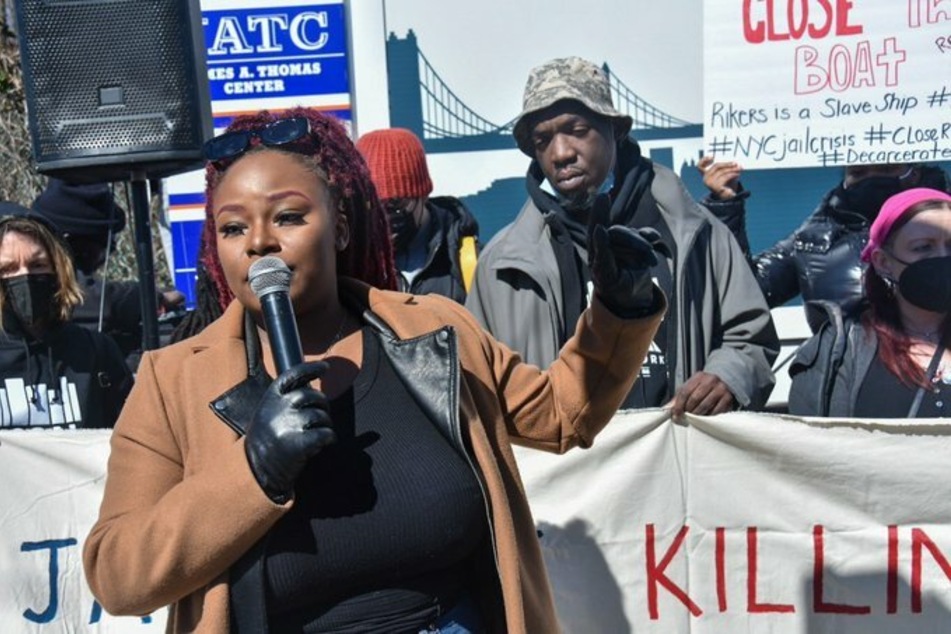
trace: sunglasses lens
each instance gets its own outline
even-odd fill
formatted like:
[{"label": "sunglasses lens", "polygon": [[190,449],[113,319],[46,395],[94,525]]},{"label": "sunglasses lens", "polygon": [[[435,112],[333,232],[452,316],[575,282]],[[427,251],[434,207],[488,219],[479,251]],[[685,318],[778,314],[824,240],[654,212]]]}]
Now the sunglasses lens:
[{"label": "sunglasses lens", "polygon": [[260,133],[261,140],[267,145],[282,145],[302,138],[309,133],[309,122],[306,118],[300,117],[299,118],[285,119],[277,121],[262,130]]},{"label": "sunglasses lens", "polygon": [[278,146],[293,142],[306,136],[310,131],[309,120],[302,117],[279,120],[260,130],[250,130],[227,133],[209,140],[203,147],[203,153],[206,160],[215,161],[236,157],[246,151],[250,147],[252,137],[257,136],[265,146]]},{"label": "sunglasses lens", "polygon": [[216,161],[239,155],[248,148],[251,136],[249,132],[243,131],[239,132],[228,133],[214,138],[204,144],[203,151],[206,160],[212,161]]}]

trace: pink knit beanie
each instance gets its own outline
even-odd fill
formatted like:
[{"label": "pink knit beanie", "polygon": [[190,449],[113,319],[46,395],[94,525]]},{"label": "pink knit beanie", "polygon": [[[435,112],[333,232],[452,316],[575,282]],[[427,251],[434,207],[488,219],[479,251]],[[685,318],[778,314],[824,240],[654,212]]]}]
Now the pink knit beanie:
[{"label": "pink knit beanie", "polygon": [[408,129],[392,128],[369,132],[358,139],[356,146],[368,164],[372,179],[381,200],[393,198],[423,198],[429,196],[433,189],[427,166],[424,148],[416,135]]},{"label": "pink knit beanie", "polygon": [[873,252],[882,247],[891,232],[893,226],[906,212],[919,203],[927,201],[937,201],[951,203],[951,196],[943,191],[926,188],[912,188],[901,192],[892,196],[886,200],[870,228],[868,241],[861,253],[861,261],[870,263]]}]

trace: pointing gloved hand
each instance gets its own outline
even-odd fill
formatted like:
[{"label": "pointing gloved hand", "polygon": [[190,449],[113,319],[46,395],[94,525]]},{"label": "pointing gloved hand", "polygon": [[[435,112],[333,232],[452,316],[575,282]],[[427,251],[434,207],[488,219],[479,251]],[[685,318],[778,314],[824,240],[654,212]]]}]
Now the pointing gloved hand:
[{"label": "pointing gloved hand", "polygon": [[321,361],[298,364],[281,373],[271,384],[262,397],[252,418],[245,442],[245,450],[252,472],[266,494],[275,502],[283,504],[292,496],[295,482],[309,458],[337,439],[329,415],[329,402],[323,393],[310,387],[309,383],[323,374],[329,366]]},{"label": "pointing gloved hand", "polygon": [[607,196],[599,196],[594,205],[588,229],[588,256],[595,292],[604,305],[616,315],[625,318],[637,317],[646,313],[656,304],[650,268],[658,263],[655,251],[669,255],[669,251],[656,230],[649,228],[634,229],[621,225],[608,226],[609,206]]}]

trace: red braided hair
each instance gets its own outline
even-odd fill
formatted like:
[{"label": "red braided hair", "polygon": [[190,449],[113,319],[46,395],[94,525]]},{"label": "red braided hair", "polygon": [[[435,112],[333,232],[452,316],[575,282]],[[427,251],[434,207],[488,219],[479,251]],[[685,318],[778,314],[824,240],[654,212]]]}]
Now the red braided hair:
[{"label": "red braided hair", "polygon": [[[278,120],[297,117],[307,118],[310,123],[310,134],[296,141],[267,150],[305,156],[328,187],[339,212],[346,216],[350,230],[349,246],[337,254],[337,274],[358,279],[372,286],[385,289],[395,289],[397,280],[387,216],[381,205],[371,180],[368,168],[341,123],[332,117],[312,108],[297,107],[278,113],[264,111],[235,118],[227,128],[227,132],[257,129]],[[227,285],[218,255],[214,222],[212,214],[214,190],[229,167],[239,158],[207,163],[206,168],[206,215],[201,240],[199,259],[209,277],[222,311],[235,297]],[[252,145],[260,145],[260,140],[253,136]]]}]

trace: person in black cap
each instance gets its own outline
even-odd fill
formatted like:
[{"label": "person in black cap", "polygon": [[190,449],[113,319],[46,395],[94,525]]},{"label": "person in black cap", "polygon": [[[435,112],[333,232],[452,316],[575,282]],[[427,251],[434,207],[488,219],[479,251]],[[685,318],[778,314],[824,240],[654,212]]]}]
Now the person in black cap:
[{"label": "person in black cap", "polygon": [[2,202],[0,206],[0,372],[0,428],[91,428],[112,427],[131,388],[132,376],[116,343],[105,335],[85,329],[70,321],[72,311],[82,298],[68,250],[47,223],[16,203]]},{"label": "person in black cap", "polygon": [[[138,363],[142,339],[140,286],[138,282],[105,281],[99,274],[115,244],[116,235],[126,227],[126,213],[115,201],[110,187],[106,184],[74,184],[51,178],[46,188],[34,201],[33,212],[51,224],[66,242],[72,253],[77,278],[84,297],[83,302],[74,311],[73,320],[84,327],[106,333],[113,337],[125,355],[129,365],[134,370]],[[157,293],[158,306],[164,311],[175,309],[183,304],[185,298],[178,290]]]}]

